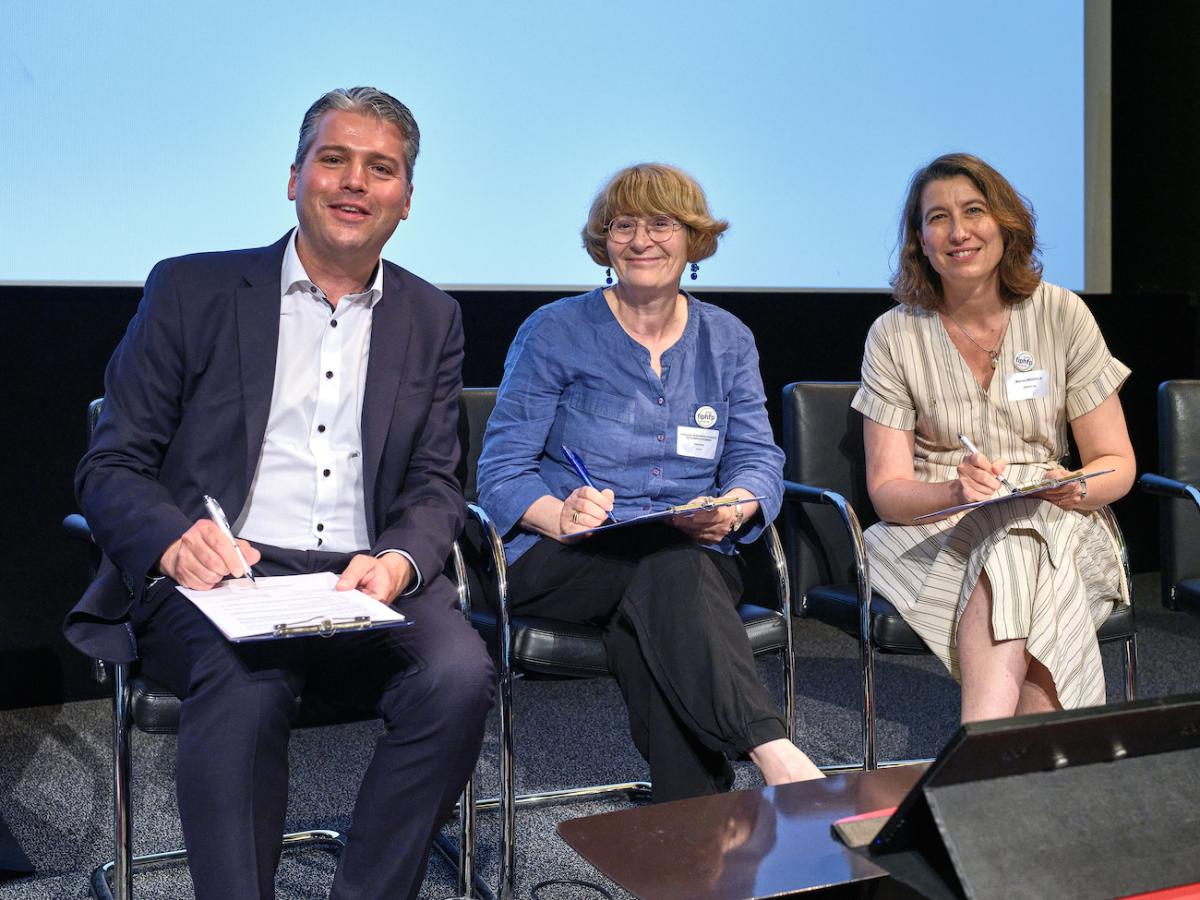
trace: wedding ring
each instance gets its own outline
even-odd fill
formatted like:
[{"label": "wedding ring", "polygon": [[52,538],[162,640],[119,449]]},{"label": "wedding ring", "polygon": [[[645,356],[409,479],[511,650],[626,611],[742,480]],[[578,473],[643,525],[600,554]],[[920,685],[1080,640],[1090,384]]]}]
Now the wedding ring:
[{"label": "wedding ring", "polygon": [[1086,498],[1087,494],[1087,485],[1086,481],[1080,481],[1081,491],[1079,498],[1081,502]]},{"label": "wedding ring", "polygon": [[579,524],[579,510],[575,510],[572,514],[571,519],[572,524]]}]

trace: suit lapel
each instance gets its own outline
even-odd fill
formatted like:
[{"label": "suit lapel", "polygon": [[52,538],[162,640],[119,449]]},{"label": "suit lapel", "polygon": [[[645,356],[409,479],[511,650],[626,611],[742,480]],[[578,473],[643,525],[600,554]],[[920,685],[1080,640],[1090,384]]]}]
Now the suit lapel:
[{"label": "suit lapel", "polygon": [[377,532],[373,499],[382,453],[393,417],[396,396],[411,333],[411,311],[403,290],[403,273],[394,266],[385,266],[384,295],[372,311],[371,335],[361,424],[365,497],[369,532],[373,539]]},{"label": "suit lapel", "polygon": [[279,242],[265,249],[258,259],[245,274],[246,284],[236,290],[240,374],[247,441],[247,453],[243,497],[247,496],[261,451],[270,409],[278,345],[282,260],[288,238],[287,234]]}]

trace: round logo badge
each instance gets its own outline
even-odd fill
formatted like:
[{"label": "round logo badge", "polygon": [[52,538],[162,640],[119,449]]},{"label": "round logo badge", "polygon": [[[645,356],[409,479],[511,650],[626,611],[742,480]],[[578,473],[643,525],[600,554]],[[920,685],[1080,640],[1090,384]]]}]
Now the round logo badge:
[{"label": "round logo badge", "polygon": [[711,406],[705,405],[700,407],[696,410],[694,418],[697,425],[703,428],[711,428],[717,423],[717,415],[715,409]]},{"label": "round logo badge", "polygon": [[1034,357],[1029,351],[1021,350],[1014,354],[1013,360],[1015,368],[1021,372],[1026,372],[1031,370],[1035,363]]}]

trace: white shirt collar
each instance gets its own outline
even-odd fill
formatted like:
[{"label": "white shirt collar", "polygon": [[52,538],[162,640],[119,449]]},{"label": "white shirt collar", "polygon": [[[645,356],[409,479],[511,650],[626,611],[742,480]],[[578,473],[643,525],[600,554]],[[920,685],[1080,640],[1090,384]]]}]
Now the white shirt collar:
[{"label": "white shirt collar", "polygon": [[[313,293],[324,299],[324,295],[310,279],[296,250],[296,242],[299,228],[292,228],[283,259],[281,278],[282,291],[280,296],[286,296],[294,292]],[[381,258],[376,264],[374,277],[371,286],[363,292],[345,295],[344,299],[352,303],[363,302],[369,308],[373,309],[374,305],[383,297],[383,267]]]}]

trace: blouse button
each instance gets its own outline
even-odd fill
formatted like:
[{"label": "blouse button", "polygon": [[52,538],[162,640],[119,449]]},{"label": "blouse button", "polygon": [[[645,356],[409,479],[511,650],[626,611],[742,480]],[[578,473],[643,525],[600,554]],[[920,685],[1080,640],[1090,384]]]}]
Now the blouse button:
[{"label": "blouse button", "polygon": [[657,477],[661,475],[661,469],[658,467],[656,467],[652,469],[652,474]]},{"label": "blouse button", "polygon": [[662,442],[666,439],[664,434],[658,434],[656,437],[657,441]]},{"label": "blouse button", "polygon": [[662,406],[665,402],[665,398],[661,396],[659,396],[656,401],[658,405]]}]

